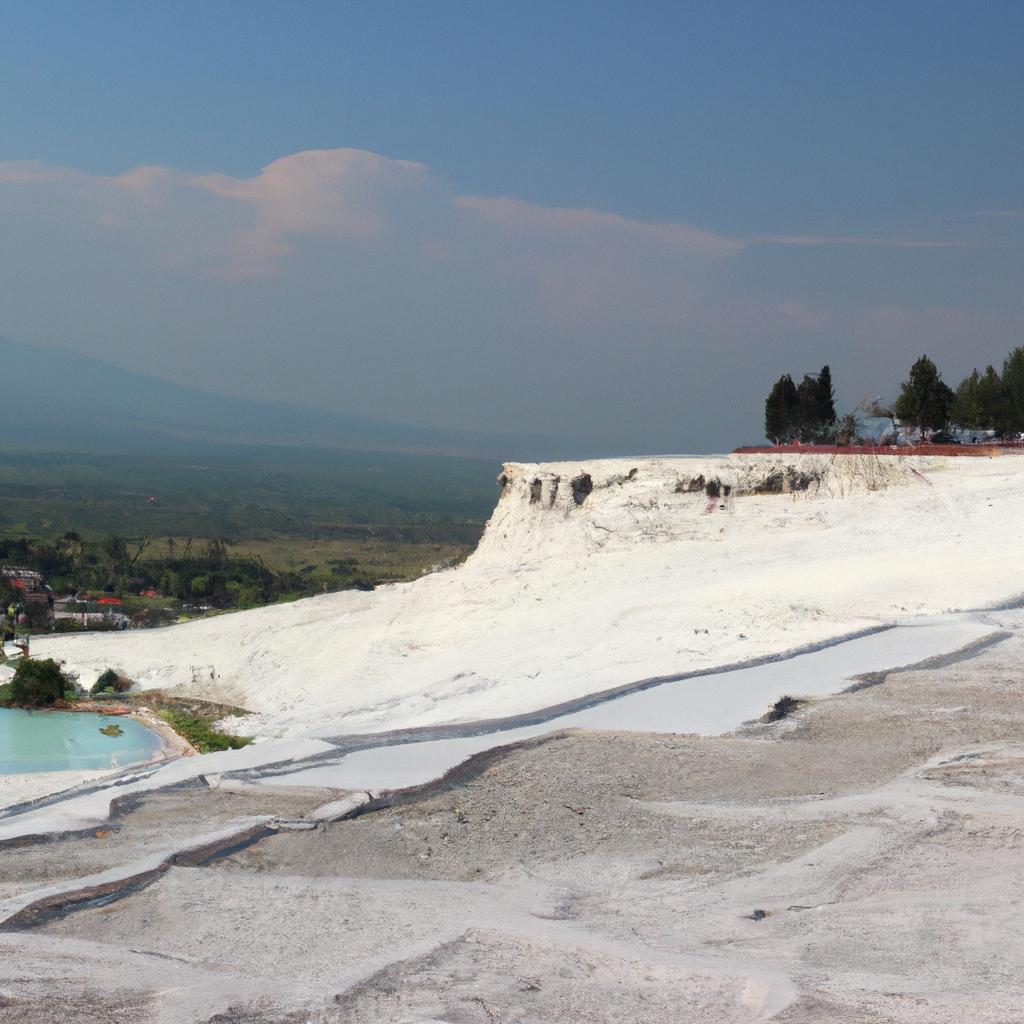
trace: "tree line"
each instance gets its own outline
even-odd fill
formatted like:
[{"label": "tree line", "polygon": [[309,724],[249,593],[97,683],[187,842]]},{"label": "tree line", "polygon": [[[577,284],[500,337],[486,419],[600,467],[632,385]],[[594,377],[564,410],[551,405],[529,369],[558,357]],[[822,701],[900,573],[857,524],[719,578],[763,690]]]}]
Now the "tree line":
[{"label": "tree line", "polygon": [[765,412],[765,434],[775,444],[798,440],[803,443],[828,443],[835,440],[837,421],[830,367],[825,365],[818,374],[806,374],[798,386],[789,374],[784,374],[774,385],[766,401]]},{"label": "tree line", "polygon": [[[989,364],[982,373],[976,368],[953,389],[943,379],[935,363],[926,354],[916,360],[900,387],[900,393],[890,408],[875,402],[861,408],[870,414],[890,417],[934,440],[943,437],[952,426],[971,431],[988,432],[1003,438],[1024,434],[1024,348],[1018,347],[1007,356],[1000,371]],[[849,443],[856,440],[861,421],[856,410],[836,417],[830,370],[826,364],[818,374],[807,374],[797,386],[789,374],[784,374],[774,384],[765,403],[765,436],[773,443]]]},{"label": "tree line", "polygon": [[[234,555],[231,541],[217,536],[194,543],[191,538],[179,538],[129,540],[117,534],[91,540],[72,530],[53,540],[24,537],[0,537],[0,564],[39,571],[56,593],[108,594],[128,599],[150,590],[183,605],[205,605],[220,609],[252,607],[337,589],[371,589],[379,581],[363,572],[356,558],[336,559],[323,571],[311,565],[297,571],[269,569],[258,557]],[[162,624],[167,618],[149,606],[137,608],[132,616],[137,625]],[[0,608],[19,603],[22,596],[9,580],[0,577]],[[44,627],[48,612],[44,605],[26,604],[24,610],[31,626]]]},{"label": "tree line", "polygon": [[957,386],[950,415],[953,421],[963,426],[993,431],[1000,436],[1024,433],[1024,348],[1017,347],[1004,361],[1001,374],[989,365],[982,374],[976,369]]}]

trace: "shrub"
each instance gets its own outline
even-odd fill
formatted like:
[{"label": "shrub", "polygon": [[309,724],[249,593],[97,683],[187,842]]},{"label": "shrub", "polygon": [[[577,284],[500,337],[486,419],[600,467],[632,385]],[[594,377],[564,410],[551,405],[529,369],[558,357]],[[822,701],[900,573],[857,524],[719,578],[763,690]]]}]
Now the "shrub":
[{"label": "shrub", "polygon": [[150,628],[172,624],[178,617],[176,612],[167,608],[146,607],[134,612],[131,616],[131,623],[133,627]]},{"label": "shrub", "polygon": [[61,634],[65,633],[84,632],[87,627],[80,622],[74,619],[57,619],[53,625],[53,632]]},{"label": "shrub", "polygon": [[836,425],[836,442],[840,445],[851,445],[859,443],[862,424],[856,413],[851,411],[839,418]]},{"label": "shrub", "polygon": [[806,702],[802,700],[788,695],[782,695],[775,703],[762,720],[766,722],[773,722],[781,720],[789,716]]},{"label": "shrub", "polygon": [[111,668],[107,668],[97,679],[90,691],[93,695],[112,693],[122,693],[128,691],[132,684],[131,680],[119,674]]},{"label": "shrub", "polygon": [[40,660],[23,658],[18,664],[10,684],[11,704],[27,707],[38,707],[47,706],[65,698],[65,694],[70,690],[73,699],[74,689],[56,662],[51,659]]},{"label": "shrub", "polygon": [[118,677],[116,672],[112,668],[108,668],[98,677],[90,691],[95,694],[101,692],[108,687],[112,687],[116,682]]}]

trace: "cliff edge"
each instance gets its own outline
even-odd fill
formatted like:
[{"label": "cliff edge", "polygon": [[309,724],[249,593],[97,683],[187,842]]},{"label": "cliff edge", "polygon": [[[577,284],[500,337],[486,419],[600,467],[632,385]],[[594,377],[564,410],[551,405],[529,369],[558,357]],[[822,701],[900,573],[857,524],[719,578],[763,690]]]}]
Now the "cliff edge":
[{"label": "cliff edge", "polygon": [[147,686],[180,687],[183,692],[248,707],[257,712],[244,726],[260,736],[329,735],[514,714],[649,677],[711,667],[780,653],[907,617],[985,606],[1017,596],[1024,535],[1024,459],[1016,455],[973,459],[777,454],[505,465],[499,478],[501,494],[478,550],[459,568],[370,592],[344,592],[157,630],[40,640],[34,653],[63,659],[87,682],[109,665]]}]

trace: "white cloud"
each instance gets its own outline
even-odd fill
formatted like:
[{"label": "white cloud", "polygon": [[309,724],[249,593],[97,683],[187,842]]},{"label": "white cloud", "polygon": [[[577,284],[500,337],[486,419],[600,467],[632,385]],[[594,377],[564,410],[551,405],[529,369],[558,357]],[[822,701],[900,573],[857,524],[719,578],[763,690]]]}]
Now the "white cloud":
[{"label": "white cloud", "polygon": [[751,241],[758,244],[790,246],[826,246],[919,249],[975,248],[987,243],[974,240],[938,239],[902,237],[841,235],[773,235],[753,237]]},{"label": "white cloud", "polygon": [[455,207],[472,215],[477,232],[489,230],[488,245],[493,257],[493,272],[529,286],[545,316],[565,326],[623,324],[680,324],[702,313],[700,301],[709,277],[725,258],[742,252],[744,243],[686,224],[645,222],[595,209],[546,207],[516,199],[466,196],[454,199]]},{"label": "white cloud", "polygon": [[308,236],[360,239],[378,238],[388,230],[388,194],[420,186],[426,172],[424,165],[409,161],[394,160],[366,151],[353,149],[308,150],[275,160],[253,177],[241,179],[221,174],[192,175],[187,184],[227,199],[251,205],[255,218],[254,226],[234,242],[235,267],[222,268],[229,274],[234,268],[240,272],[271,273],[278,258],[294,251],[297,239]]},{"label": "white cloud", "polygon": [[[647,222],[600,209],[543,206],[511,197],[459,196],[422,165],[349,148],[285,155],[247,178],[148,165],[105,176],[28,161],[0,163],[0,232],[13,243],[0,250],[0,332],[79,349],[187,383],[214,373],[208,387],[240,394],[268,393],[387,417],[484,424],[504,409],[504,430],[520,415],[542,430],[557,430],[561,421],[597,431],[614,429],[608,410],[619,410],[621,429],[659,420],[672,429],[690,377],[708,380],[717,401],[689,395],[694,422],[729,422],[735,411],[720,399],[742,372],[752,392],[787,368],[841,361],[835,350],[850,349],[845,375],[877,391],[918,348],[947,357],[979,337],[992,359],[1019,337],[1019,287],[998,243],[954,256],[976,242],[885,233],[781,234],[756,238],[731,237],[689,224]],[[849,272],[847,247],[883,247],[909,271],[884,289]],[[968,308],[971,284],[1002,302],[982,324]],[[818,246],[813,276],[791,247]],[[951,250],[941,261],[924,258],[935,247]],[[939,309],[947,291],[967,298]]]},{"label": "white cloud", "polygon": [[684,224],[643,222],[617,214],[586,208],[563,208],[547,207],[508,197],[490,198],[478,196],[464,196],[455,200],[457,206],[471,211],[489,222],[518,233],[533,232],[639,238],[671,245],[691,247],[722,254],[735,252],[743,249],[743,243],[705,230]]},{"label": "white cloud", "polygon": [[161,166],[140,166],[114,176],[97,176],[35,163],[0,164],[0,186],[36,185],[46,189],[58,207],[72,198],[72,215],[112,229],[143,233],[154,267],[242,281],[288,274],[310,252],[331,260],[331,247],[341,263],[362,247],[403,262],[417,257],[434,269],[447,266],[453,287],[476,275],[498,288],[509,287],[530,293],[538,314],[563,324],[615,318],[643,322],[678,322],[693,310],[695,295],[721,260],[742,251],[744,243],[687,224],[643,222],[603,210],[546,207],[507,197],[457,196],[431,177],[424,165],[355,149],[301,151],[271,162],[252,177],[242,178],[219,173],[189,174]]}]

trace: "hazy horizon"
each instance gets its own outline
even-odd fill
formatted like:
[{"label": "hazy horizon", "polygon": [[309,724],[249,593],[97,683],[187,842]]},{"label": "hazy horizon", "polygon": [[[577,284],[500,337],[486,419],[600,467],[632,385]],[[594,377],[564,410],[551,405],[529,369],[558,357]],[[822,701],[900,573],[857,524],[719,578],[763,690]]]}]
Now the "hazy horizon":
[{"label": "hazy horizon", "polygon": [[522,4],[511,7],[326,4],[101,4],[105,17],[71,2],[39,7],[15,1],[6,13],[0,77],[8,100],[0,139],[1,335],[103,359],[117,367],[227,396],[292,403],[339,414],[474,433],[584,438],[598,450],[650,452],[723,450],[762,439],[763,400],[774,378],[832,366],[840,411],[895,388],[915,358],[927,351],[951,384],[1024,342],[1024,148],[1017,109],[1024,84],[1018,49],[1024,10],[1014,3],[794,4],[775,10],[752,4]]}]

